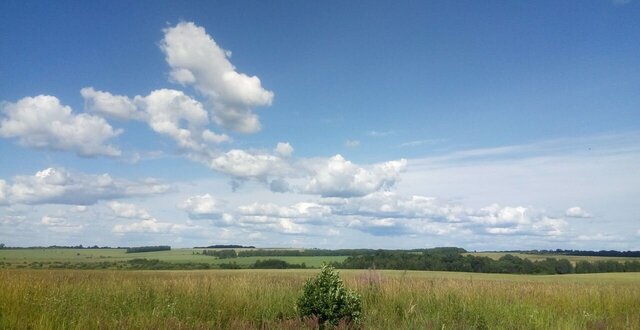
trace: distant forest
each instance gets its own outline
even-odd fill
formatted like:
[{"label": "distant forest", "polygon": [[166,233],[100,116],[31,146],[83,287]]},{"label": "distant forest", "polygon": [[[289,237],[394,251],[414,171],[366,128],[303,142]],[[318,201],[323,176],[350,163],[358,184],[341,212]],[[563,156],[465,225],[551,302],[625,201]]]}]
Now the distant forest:
[{"label": "distant forest", "polygon": [[[640,257],[640,251],[627,251],[605,250],[596,251],[582,250],[567,250],[557,249],[555,250],[542,250],[520,251],[520,253],[535,254],[548,254],[561,255],[584,256],[591,256],[614,257]],[[519,252],[517,251],[507,251],[510,252]]]},{"label": "distant forest", "polygon": [[166,245],[162,245],[160,246],[147,246],[135,247],[127,248],[126,253],[135,253],[148,252],[167,251],[171,250],[171,247]]},{"label": "distant forest", "polygon": [[625,272],[640,272],[640,261],[617,261],[613,260],[593,261],[581,260],[573,264],[566,259],[547,258],[543,260],[536,261],[507,254],[496,260],[491,258],[462,254],[459,248],[437,248],[425,250],[421,253],[411,253],[391,251],[378,251],[374,254],[354,256],[349,257],[341,263],[334,263],[335,267],[350,269],[365,269],[369,268],[386,269],[413,270],[446,271],[521,274],[559,274],[582,273]]},{"label": "distant forest", "polygon": [[194,249],[204,249],[208,248],[215,249],[254,249],[255,247],[256,246],[251,246],[233,245],[209,245],[211,246],[201,247],[194,247]]}]

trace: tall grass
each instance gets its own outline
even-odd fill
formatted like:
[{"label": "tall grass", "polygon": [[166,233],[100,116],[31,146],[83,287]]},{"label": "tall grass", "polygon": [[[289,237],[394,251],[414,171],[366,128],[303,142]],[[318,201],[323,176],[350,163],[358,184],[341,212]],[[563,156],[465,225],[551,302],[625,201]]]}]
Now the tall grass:
[{"label": "tall grass", "polygon": [[[145,329],[264,328],[314,328],[313,320],[298,320],[294,307],[305,280],[317,272],[306,270],[283,271],[127,271],[22,270],[0,270],[0,329],[49,329],[53,328],[76,329],[115,328]],[[547,277],[455,274],[424,272],[392,272],[342,271],[345,284],[363,295],[364,327],[374,329],[412,328],[539,329],[591,328],[600,329],[640,329],[640,277],[626,274],[551,276]]]}]

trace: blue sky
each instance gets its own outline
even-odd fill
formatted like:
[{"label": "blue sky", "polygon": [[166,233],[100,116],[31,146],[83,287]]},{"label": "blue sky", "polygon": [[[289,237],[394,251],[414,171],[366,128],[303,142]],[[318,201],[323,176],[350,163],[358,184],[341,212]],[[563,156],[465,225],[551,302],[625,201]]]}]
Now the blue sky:
[{"label": "blue sky", "polygon": [[531,248],[640,249],[640,217],[634,197],[640,194],[640,5],[637,1],[459,2],[188,2],[111,2],[57,3],[5,1],[0,6],[0,240],[8,245],[86,244],[113,245],[169,244],[175,246],[231,243],[267,246],[410,248],[451,245],[480,250]]}]

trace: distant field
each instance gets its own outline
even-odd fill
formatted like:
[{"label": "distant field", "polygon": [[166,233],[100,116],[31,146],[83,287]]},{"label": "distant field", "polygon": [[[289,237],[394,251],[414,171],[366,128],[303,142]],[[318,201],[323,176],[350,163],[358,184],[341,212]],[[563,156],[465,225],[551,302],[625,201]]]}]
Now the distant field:
[{"label": "distant field", "polygon": [[[251,266],[256,260],[279,259],[292,264],[299,264],[304,263],[308,267],[320,267],[323,262],[341,262],[348,256],[293,256],[247,257],[220,259],[216,257],[199,254],[204,249],[186,249],[173,249],[169,251],[148,252],[140,253],[126,253],[126,249],[0,249],[0,268],[4,267],[1,263],[5,263],[4,268],[16,268],[20,265],[28,265],[33,262],[48,263],[56,262],[81,263],[116,262],[122,262],[138,258],[155,259],[172,263],[204,263],[214,266],[221,263],[235,263],[243,267]],[[621,257],[577,256],[542,254],[509,253],[520,258],[525,258],[535,261],[547,258],[566,259],[574,263],[580,260],[594,261],[607,260],[625,261],[630,260],[639,260],[639,258]],[[473,252],[469,255],[488,257],[496,260],[508,253],[501,252]],[[7,267],[6,263],[10,262],[11,266]]]},{"label": "distant field", "polygon": [[0,249],[0,262],[8,262],[14,265],[35,262],[54,262],[87,263],[107,261],[112,262],[125,261],[138,258],[155,259],[173,263],[185,263],[189,262],[198,263],[207,263],[213,265],[224,263],[236,262],[238,265],[245,266],[252,264],[257,260],[274,259],[278,259],[283,260],[289,263],[298,264],[305,263],[307,267],[320,267],[323,262],[339,262],[344,260],[347,256],[332,256],[320,257],[314,256],[290,257],[286,256],[270,257],[248,257],[221,259],[215,257],[198,254],[193,254],[196,252],[200,253],[204,249],[173,249],[169,251],[148,252],[140,253],[126,253],[126,249]]},{"label": "distant field", "polygon": [[505,255],[508,254],[522,258],[526,258],[534,261],[543,260],[547,258],[566,259],[574,263],[581,260],[585,260],[590,262],[597,261],[615,260],[616,261],[627,261],[640,260],[640,258],[626,257],[614,257],[592,256],[577,256],[557,254],[537,254],[517,253],[495,252],[472,252],[467,254],[475,256],[484,257],[488,257],[496,260]]},{"label": "distant field", "polygon": [[[289,329],[310,328],[298,318],[294,307],[305,280],[315,275],[318,270],[210,270],[206,271],[26,270],[0,270],[0,329],[49,329],[54,328],[77,329],[110,328],[149,329],[189,329],[218,328],[241,329]],[[363,327],[369,329],[640,329],[640,275],[631,273],[538,276],[465,273],[348,270],[340,272],[347,286],[356,290],[363,298]]]}]

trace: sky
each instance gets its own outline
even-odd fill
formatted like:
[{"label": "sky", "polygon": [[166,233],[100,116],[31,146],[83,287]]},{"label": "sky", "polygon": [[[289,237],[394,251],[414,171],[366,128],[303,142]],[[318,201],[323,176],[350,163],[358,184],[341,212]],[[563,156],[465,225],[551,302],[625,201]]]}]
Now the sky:
[{"label": "sky", "polygon": [[83,2],[5,1],[0,2],[0,241],[8,246],[88,245],[113,246],[170,245],[174,247],[232,244],[274,247],[395,249],[456,246],[472,250],[559,249],[640,249],[640,0],[596,0],[592,1],[319,1],[138,1],[87,1]]}]

